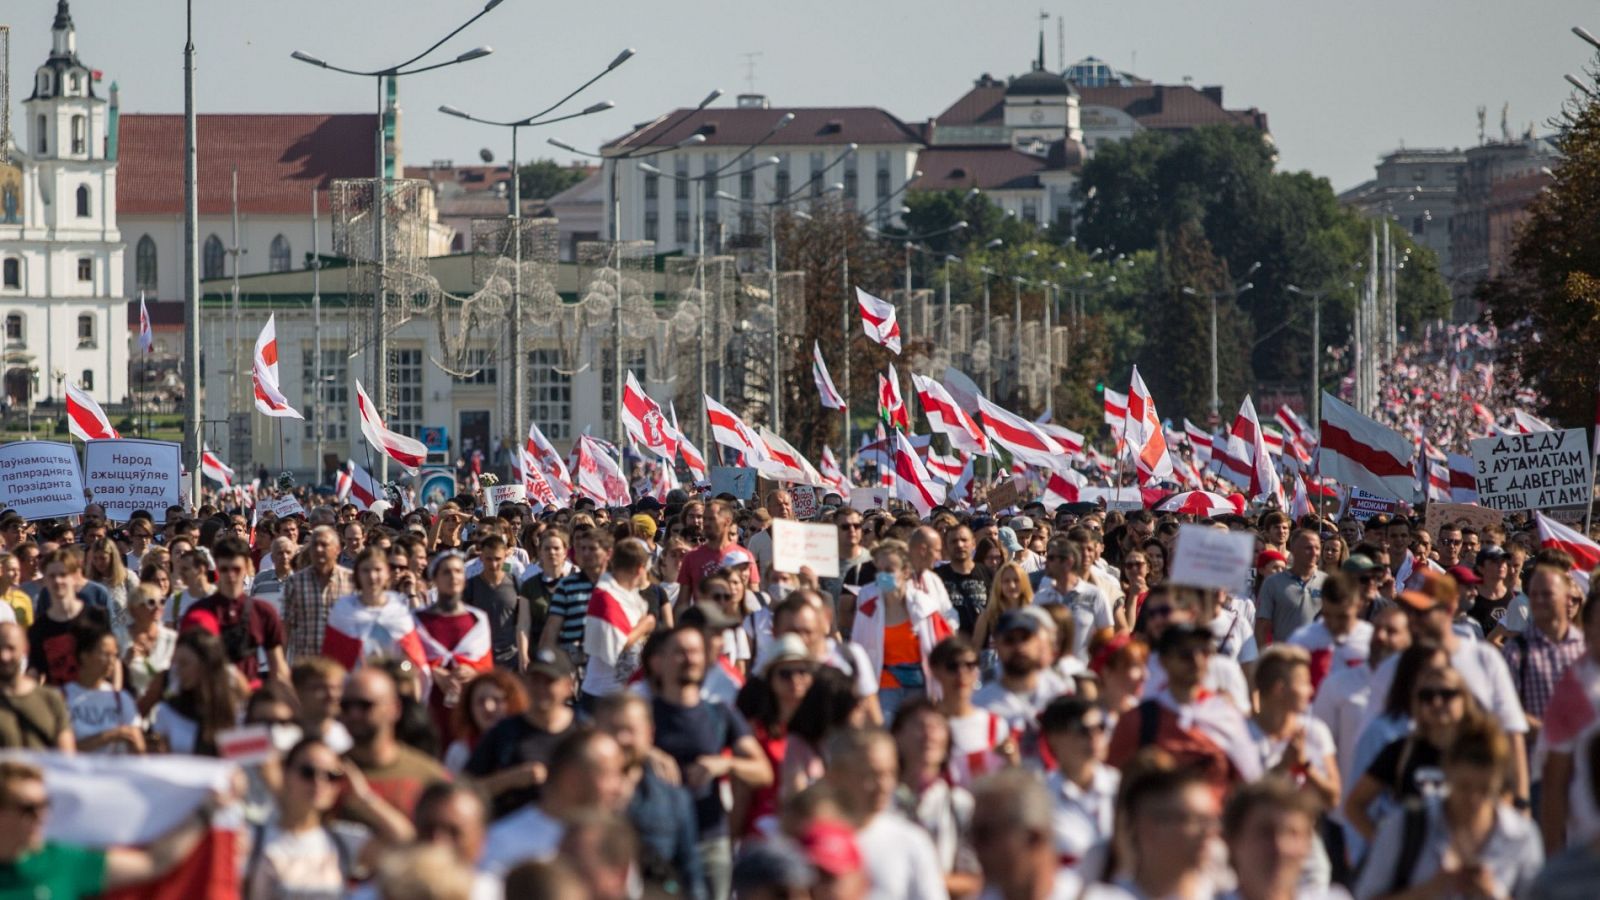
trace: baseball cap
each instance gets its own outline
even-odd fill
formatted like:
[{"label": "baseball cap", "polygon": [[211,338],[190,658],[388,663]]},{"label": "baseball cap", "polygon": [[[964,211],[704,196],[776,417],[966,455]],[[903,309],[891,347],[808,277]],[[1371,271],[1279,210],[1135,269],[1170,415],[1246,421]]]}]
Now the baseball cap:
[{"label": "baseball cap", "polygon": [[663,508],[662,503],[654,497],[647,495],[636,501],[633,506],[635,512],[648,512],[657,511]]},{"label": "baseball cap", "polygon": [[[1475,563],[1480,565],[1487,561],[1500,561],[1509,560],[1510,554],[1503,546],[1491,544],[1483,547],[1476,556]],[[0,515],[0,522],[4,522],[4,517]]]},{"label": "baseball cap", "polygon": [[1439,601],[1431,595],[1417,590],[1406,590],[1396,594],[1396,603],[1416,612],[1429,612],[1439,605]]},{"label": "baseball cap", "polygon": [[799,842],[811,865],[824,874],[834,878],[838,878],[861,871],[863,862],[854,831],[843,823],[831,820],[819,820],[811,823],[800,835]]},{"label": "baseball cap", "polygon": [[1448,569],[1447,573],[1460,584],[1467,585],[1476,585],[1482,583],[1482,578],[1470,567],[1464,564],[1459,564]]},{"label": "baseball cap", "polygon": [[735,895],[742,895],[770,887],[779,887],[791,890],[808,890],[815,885],[816,877],[809,859],[802,849],[784,840],[767,840],[748,843],[741,852],[732,869],[732,887]]},{"label": "baseball cap", "polygon": [[650,516],[646,514],[641,513],[633,516],[630,520],[635,530],[642,534],[647,538],[654,538],[658,527],[654,519]]},{"label": "baseball cap", "polygon": [[1372,558],[1364,554],[1352,554],[1341,564],[1341,570],[1346,573],[1359,576],[1364,575],[1380,568]]},{"label": "baseball cap", "polygon": [[1002,546],[1007,552],[1014,553],[1020,552],[1023,548],[1021,543],[1013,529],[1008,526],[1002,526],[999,530],[999,539]]},{"label": "baseball cap", "polygon": [[575,669],[568,655],[564,651],[542,648],[531,654],[527,668],[528,674],[538,674],[554,679],[572,679],[575,675]]},{"label": "baseball cap", "polygon": [[1023,515],[1011,517],[1007,524],[1016,533],[1032,532],[1036,526],[1030,517]]},{"label": "baseball cap", "polygon": [[974,530],[979,530],[987,528],[995,524],[994,517],[987,515],[977,515],[972,518],[970,522],[970,528]]},{"label": "baseball cap", "polygon": [[743,565],[748,565],[754,562],[753,558],[746,552],[739,550],[732,550],[722,556],[719,562],[719,568],[731,568]]},{"label": "baseball cap", "polygon": [[1044,628],[1039,616],[1030,614],[1030,608],[1022,608],[1007,611],[1000,616],[995,632],[997,634],[1003,634],[1016,630],[1021,630],[1034,635]]},{"label": "baseball cap", "polygon": [[1268,564],[1274,562],[1287,563],[1288,559],[1283,553],[1274,549],[1269,548],[1263,550],[1257,555],[1254,568],[1259,569],[1263,568]]},{"label": "baseball cap", "polygon": [[681,506],[687,503],[690,498],[689,493],[679,487],[671,490],[667,492],[666,501],[667,505],[672,505]]},{"label": "baseball cap", "polygon": [[765,677],[772,667],[784,662],[811,661],[812,659],[805,643],[797,634],[787,633],[764,645],[760,653],[755,670],[757,675]]}]

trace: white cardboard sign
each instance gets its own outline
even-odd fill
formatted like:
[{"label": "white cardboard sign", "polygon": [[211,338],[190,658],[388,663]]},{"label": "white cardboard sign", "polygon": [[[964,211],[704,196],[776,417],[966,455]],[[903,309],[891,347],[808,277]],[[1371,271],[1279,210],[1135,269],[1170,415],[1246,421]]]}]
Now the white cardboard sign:
[{"label": "white cardboard sign", "polygon": [[1501,511],[1548,510],[1559,507],[1584,506],[1590,503],[1591,463],[1587,432],[1583,428],[1525,434],[1508,434],[1470,441],[1480,505]]},{"label": "white cardboard sign", "polygon": [[296,515],[305,516],[306,512],[300,502],[295,497],[288,496],[276,498],[262,503],[262,511],[271,512],[278,518],[288,518]]},{"label": "white cardboard sign", "polygon": [[501,504],[508,503],[521,503],[526,501],[526,486],[522,484],[500,484],[489,487],[486,492],[486,496],[489,516],[496,515]]},{"label": "white cardboard sign", "polygon": [[1234,532],[1197,524],[1180,525],[1168,579],[1172,584],[1207,589],[1222,588],[1237,596],[1248,595],[1254,550],[1254,536],[1248,532]]},{"label": "white cardboard sign", "polygon": [[182,505],[181,447],[178,443],[139,439],[90,440],[85,446],[85,485],[94,501],[104,507],[108,520],[128,521],[136,511],[147,510],[160,517],[168,507]]},{"label": "white cardboard sign", "polygon": [[859,488],[852,489],[849,501],[851,507],[862,512],[886,508],[888,504],[889,492],[885,487]]},{"label": "white cardboard sign", "polygon": [[0,446],[0,501],[26,519],[32,520],[83,514],[86,505],[77,456],[72,446],[66,443],[38,441],[18,441]]},{"label": "white cardboard sign", "polygon": [[820,578],[839,578],[838,531],[834,525],[775,519],[771,526],[772,550],[772,567],[775,571],[798,574],[801,567],[808,567]]}]

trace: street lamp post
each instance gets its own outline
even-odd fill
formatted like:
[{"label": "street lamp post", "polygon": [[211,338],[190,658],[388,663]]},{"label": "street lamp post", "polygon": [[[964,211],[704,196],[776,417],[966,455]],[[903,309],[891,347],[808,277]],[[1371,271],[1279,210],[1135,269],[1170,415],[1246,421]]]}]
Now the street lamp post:
[{"label": "street lamp post", "polygon": [[[385,272],[387,251],[384,218],[388,177],[385,167],[384,80],[435,70],[485,57],[493,52],[489,46],[476,47],[448,60],[407,69],[498,6],[504,0],[489,0],[480,11],[420,53],[398,64],[376,70],[359,70],[333,65],[317,57],[298,51],[291,53],[293,59],[336,72],[375,79],[377,100],[374,187],[371,210],[374,238],[375,290],[373,312],[373,370],[372,401],[380,415],[384,413],[387,396],[387,339],[384,320],[386,303]],[[381,482],[388,481],[388,453],[378,453],[376,478]]]},{"label": "street lamp post", "polygon": [[623,64],[636,53],[630,48],[619,53],[604,70],[546,109],[521,119],[502,121],[479,118],[450,105],[439,106],[439,112],[472,122],[511,129],[511,188],[509,194],[509,216],[515,243],[511,312],[509,325],[511,397],[512,416],[509,424],[513,448],[520,446],[525,434],[526,394],[523,351],[522,276],[522,247],[520,188],[519,133],[522,128],[551,124],[603,112],[614,107],[613,101],[602,101],[577,112],[548,119],[542,117],[555,110],[569,99]]},{"label": "street lamp post", "polygon": [[[1214,427],[1220,420],[1220,401],[1218,379],[1218,297],[1229,296],[1237,299],[1238,295],[1253,288],[1253,282],[1244,282],[1226,290],[1218,291],[1200,292],[1189,286],[1184,286],[1181,292],[1193,296],[1207,296],[1210,304],[1210,347],[1211,385],[1210,422]],[[1255,262],[1247,272],[1246,278],[1260,268],[1260,262]]]}]

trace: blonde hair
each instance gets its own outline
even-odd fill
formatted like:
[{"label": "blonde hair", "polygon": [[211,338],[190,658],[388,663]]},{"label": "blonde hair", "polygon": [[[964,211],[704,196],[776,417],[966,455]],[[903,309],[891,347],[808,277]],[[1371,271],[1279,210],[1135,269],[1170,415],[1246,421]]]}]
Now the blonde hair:
[{"label": "blonde hair", "polygon": [[[991,586],[989,599],[974,625],[974,636],[983,635],[985,640],[974,642],[980,644],[987,643],[986,638],[1001,614],[1009,610],[1027,607],[1033,603],[1034,594],[1026,572],[1020,564],[1014,561],[1004,563],[995,571]],[[1014,602],[1006,600],[1000,592],[1001,577],[1008,572],[1015,572],[1018,584],[1018,599]]]}]

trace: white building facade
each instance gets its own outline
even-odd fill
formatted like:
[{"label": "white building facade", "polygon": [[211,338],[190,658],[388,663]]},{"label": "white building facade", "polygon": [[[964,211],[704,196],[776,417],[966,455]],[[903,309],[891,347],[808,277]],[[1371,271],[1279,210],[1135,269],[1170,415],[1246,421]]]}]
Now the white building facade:
[{"label": "white building facade", "polygon": [[77,57],[75,30],[66,1],[60,0],[53,25],[51,54],[35,72],[31,94],[24,102],[24,143],[9,149],[13,165],[0,167],[0,322],[3,328],[3,392],[12,406],[60,398],[63,384],[80,386],[102,405],[128,401],[129,334],[123,279],[123,244],[117,225],[116,193],[117,165],[107,152],[111,127],[108,102],[97,94],[93,74]]}]

